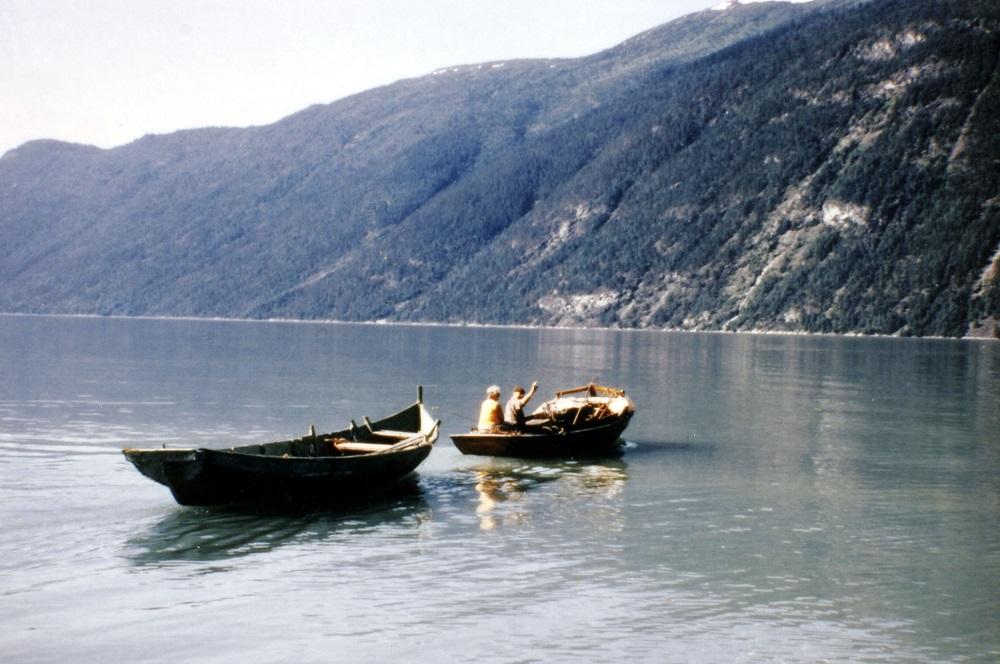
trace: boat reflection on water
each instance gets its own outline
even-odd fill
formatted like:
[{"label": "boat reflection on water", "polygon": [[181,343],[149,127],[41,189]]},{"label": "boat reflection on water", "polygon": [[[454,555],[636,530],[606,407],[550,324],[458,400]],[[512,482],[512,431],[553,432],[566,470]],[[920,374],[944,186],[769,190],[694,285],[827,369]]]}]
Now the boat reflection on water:
[{"label": "boat reflection on water", "polygon": [[135,566],[158,566],[179,562],[222,561],[275,550],[285,545],[325,540],[339,534],[364,532],[383,526],[429,520],[429,508],[418,476],[414,475],[399,482],[390,490],[355,501],[346,502],[341,498],[335,503],[325,504],[307,503],[276,506],[237,506],[206,508],[177,508],[143,532],[125,542],[126,556]]},{"label": "boat reflection on water", "polygon": [[486,470],[480,470],[475,472],[476,478],[475,488],[478,495],[478,503],[476,509],[481,531],[490,531],[496,529],[502,522],[511,525],[520,525],[530,520],[530,515],[526,510],[514,509],[507,509],[502,516],[498,510],[500,504],[519,501],[528,487],[523,478],[516,477],[511,474],[495,474]]},{"label": "boat reflection on water", "polygon": [[544,490],[553,493],[568,493],[577,497],[594,501],[613,499],[621,496],[628,480],[627,464],[623,461],[617,459],[588,464],[571,462],[549,464],[511,465],[495,460],[491,465],[473,469],[477,499],[476,511],[481,530],[490,531],[502,526],[520,526],[532,521],[534,508],[523,500],[532,492]]}]

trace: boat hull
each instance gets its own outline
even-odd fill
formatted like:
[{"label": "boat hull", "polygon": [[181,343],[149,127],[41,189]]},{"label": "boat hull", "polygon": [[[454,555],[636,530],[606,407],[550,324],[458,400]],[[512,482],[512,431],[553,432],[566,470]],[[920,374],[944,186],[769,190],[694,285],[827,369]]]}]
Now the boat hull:
[{"label": "boat hull", "polygon": [[367,493],[374,493],[413,472],[429,455],[433,445],[426,444],[400,454],[308,459],[288,459],[261,457],[211,449],[192,450],[183,456],[171,455],[158,458],[158,450],[129,450],[124,454],[142,473],[168,487],[176,501],[181,505],[198,506],[260,502],[334,499]]},{"label": "boat hull", "polygon": [[[433,423],[421,403],[385,419],[368,423],[365,429],[356,427],[328,434],[312,435],[298,439],[220,449],[125,449],[122,454],[145,476],[169,488],[176,501],[181,505],[200,506],[242,503],[331,500],[378,493],[414,471],[428,456],[437,440],[439,423]],[[394,445],[385,444],[385,450],[369,453],[346,454],[339,451],[330,441],[335,439],[384,443],[377,431],[391,429],[395,435],[413,435]]]},{"label": "boat hull", "polygon": [[635,406],[622,390],[590,383],[581,387],[555,392],[555,398],[542,404],[529,418],[523,430],[485,432],[474,430],[470,433],[450,435],[452,440],[462,454],[538,458],[569,458],[619,456],[622,451],[621,436],[635,412]]},{"label": "boat hull", "polygon": [[449,436],[462,454],[475,455],[532,458],[574,458],[619,456],[622,449],[621,435],[628,425],[631,414],[591,427],[569,430],[554,428],[529,428],[523,432],[484,433],[474,432]]}]

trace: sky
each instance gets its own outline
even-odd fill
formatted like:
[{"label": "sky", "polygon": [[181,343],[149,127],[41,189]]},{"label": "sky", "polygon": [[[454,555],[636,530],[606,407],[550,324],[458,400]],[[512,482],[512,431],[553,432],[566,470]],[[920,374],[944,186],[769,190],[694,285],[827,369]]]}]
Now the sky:
[{"label": "sky", "polygon": [[594,53],[675,18],[720,4],[719,0],[197,0],[0,0],[0,154],[32,139],[51,138],[109,148],[146,135],[204,126],[244,126],[268,124],[313,104],[324,103],[401,79],[424,75],[442,67],[519,58],[576,57]]}]

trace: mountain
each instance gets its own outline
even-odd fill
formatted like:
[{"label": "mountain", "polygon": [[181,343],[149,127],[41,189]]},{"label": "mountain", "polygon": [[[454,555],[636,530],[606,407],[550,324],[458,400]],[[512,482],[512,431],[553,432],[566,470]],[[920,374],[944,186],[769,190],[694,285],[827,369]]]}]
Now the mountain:
[{"label": "mountain", "polygon": [[755,3],[695,14],[644,33],[606,51],[581,59],[511,61],[457,66],[308,109],[269,126],[243,129],[212,128],[148,137],[112,150],[47,141],[30,142],[0,158],[0,311],[18,312],[418,321],[959,336],[997,333],[1000,302],[1000,7],[988,0],[836,0],[811,4]]}]

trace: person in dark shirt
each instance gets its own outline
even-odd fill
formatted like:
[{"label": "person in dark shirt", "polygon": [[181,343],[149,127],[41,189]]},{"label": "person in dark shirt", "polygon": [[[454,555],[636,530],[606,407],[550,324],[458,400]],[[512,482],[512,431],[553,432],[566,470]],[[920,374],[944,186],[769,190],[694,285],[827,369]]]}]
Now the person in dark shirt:
[{"label": "person in dark shirt", "polygon": [[504,423],[512,427],[516,430],[523,429],[525,421],[524,408],[537,391],[538,384],[535,380],[531,386],[530,390],[526,394],[523,386],[518,386],[514,388],[512,396],[507,402],[504,412]]}]

